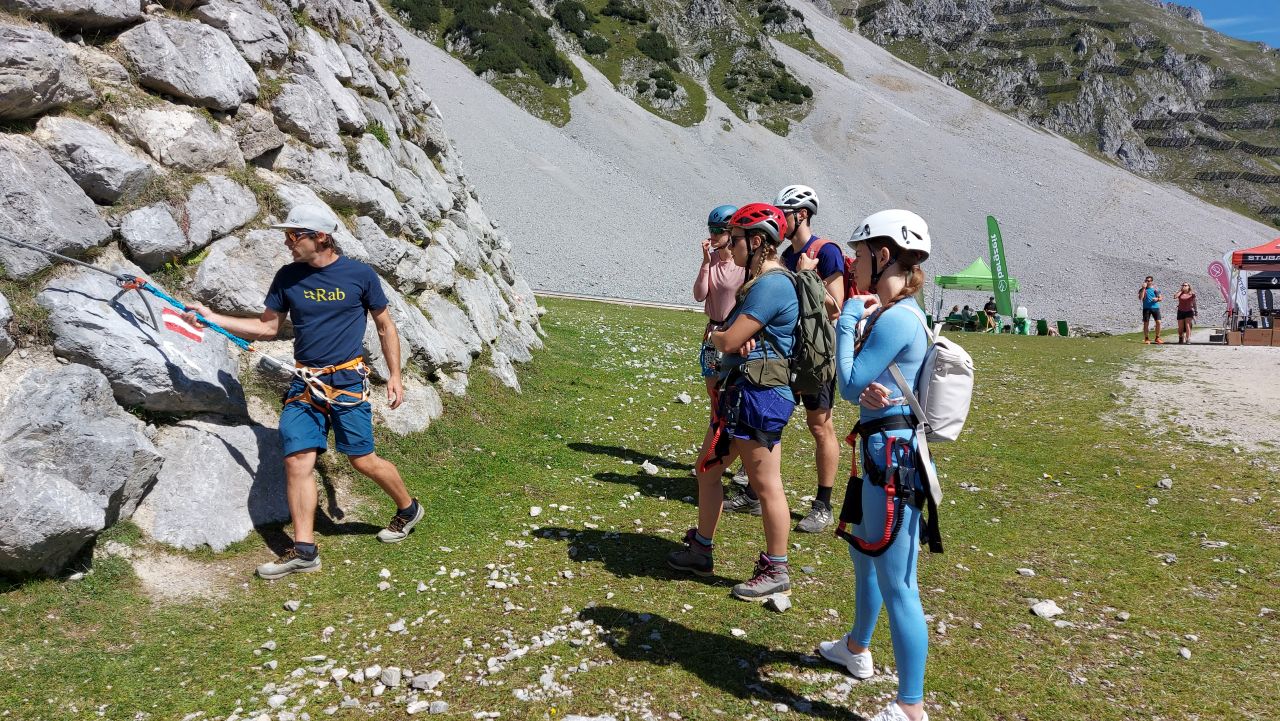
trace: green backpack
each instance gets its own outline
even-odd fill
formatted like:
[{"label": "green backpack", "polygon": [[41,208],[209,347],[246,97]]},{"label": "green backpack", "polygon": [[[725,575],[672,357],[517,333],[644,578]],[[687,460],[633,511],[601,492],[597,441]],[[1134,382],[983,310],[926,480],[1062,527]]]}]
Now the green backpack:
[{"label": "green backpack", "polygon": [[825,306],[826,290],[824,283],[814,270],[790,274],[795,285],[799,306],[799,312],[791,365],[793,390],[797,393],[807,395],[816,395],[833,381],[836,372],[835,363],[836,344],[834,327],[828,319]]}]

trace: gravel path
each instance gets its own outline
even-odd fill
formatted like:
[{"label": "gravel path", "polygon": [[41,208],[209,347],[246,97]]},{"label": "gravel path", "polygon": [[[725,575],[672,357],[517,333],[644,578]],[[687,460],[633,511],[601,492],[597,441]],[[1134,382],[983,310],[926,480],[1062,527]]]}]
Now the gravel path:
[{"label": "gravel path", "polygon": [[[1137,314],[1136,289],[1145,274],[1154,274],[1165,289],[1188,279],[1202,288],[1203,317],[1214,317],[1212,286],[1204,268],[1227,249],[1253,246],[1275,236],[1277,230],[1210,205],[1174,188],[1155,184],[1089,156],[1073,143],[1016,121],[939,82],[804,5],[817,40],[843,60],[847,78],[782,45],[780,56],[816,91],[816,110],[785,139],[738,120],[713,96],[706,121],[684,129],[655,117],[616,92],[589,63],[578,61],[590,87],[572,100],[572,122],[560,129],[529,116],[441,50],[405,33],[404,40],[414,70],[445,115],[446,126],[489,213],[510,233],[521,270],[536,288],[687,304],[708,209],[722,203],[767,200],[786,182],[813,184],[823,201],[815,229],[841,240],[868,213],[896,205],[918,210],[931,224],[936,250],[926,269],[930,276],[958,271],[986,252],[985,217],[990,212],[1001,220],[1010,270],[1025,289],[1018,300],[1036,317],[1063,318],[1085,327],[1133,330]],[[946,304],[986,302],[980,293],[949,293]]]}]

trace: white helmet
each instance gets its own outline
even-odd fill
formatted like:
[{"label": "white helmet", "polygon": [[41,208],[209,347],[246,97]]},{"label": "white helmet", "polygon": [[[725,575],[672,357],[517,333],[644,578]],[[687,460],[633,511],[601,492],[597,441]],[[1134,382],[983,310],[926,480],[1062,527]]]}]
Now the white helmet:
[{"label": "white helmet", "polygon": [[901,249],[919,251],[927,257],[931,251],[931,240],[926,222],[916,213],[900,209],[890,209],[875,213],[865,219],[855,229],[848,243],[851,247],[861,242],[877,238],[885,238]]},{"label": "white helmet", "polygon": [[795,184],[786,186],[778,192],[773,205],[785,211],[804,209],[808,210],[810,217],[817,215],[819,201],[815,191],[808,186]]}]

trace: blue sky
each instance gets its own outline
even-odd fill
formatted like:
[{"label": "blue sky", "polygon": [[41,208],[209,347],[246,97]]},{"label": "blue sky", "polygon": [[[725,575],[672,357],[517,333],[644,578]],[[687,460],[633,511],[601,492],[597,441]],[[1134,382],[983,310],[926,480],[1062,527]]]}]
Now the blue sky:
[{"label": "blue sky", "polygon": [[1204,17],[1207,25],[1225,34],[1246,40],[1267,42],[1271,47],[1280,47],[1280,0],[1175,0],[1181,4],[1193,6],[1200,10]]}]

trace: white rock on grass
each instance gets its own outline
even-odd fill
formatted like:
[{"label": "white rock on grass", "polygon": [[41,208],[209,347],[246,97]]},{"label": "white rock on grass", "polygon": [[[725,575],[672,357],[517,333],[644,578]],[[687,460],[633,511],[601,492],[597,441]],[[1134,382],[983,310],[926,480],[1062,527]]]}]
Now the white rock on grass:
[{"label": "white rock on grass", "polygon": [[689,393],[685,392],[681,392],[675,396],[675,401],[682,404],[692,404],[692,399]]},{"label": "white rock on grass", "polygon": [[542,514],[543,510],[540,506],[532,506],[529,510],[529,517],[537,517]]},{"label": "white rock on grass", "polygon": [[414,676],[410,684],[411,687],[418,690],[433,690],[442,682],[445,677],[444,673],[437,670],[427,673]]},{"label": "white rock on grass", "polygon": [[301,605],[299,601],[295,600],[288,600],[283,604],[283,608],[287,611],[292,612],[297,612]]},{"label": "white rock on grass", "polygon": [[764,606],[767,609],[779,613],[783,613],[790,609],[792,604],[790,597],[783,594],[773,594],[766,599]]},{"label": "white rock on grass", "polygon": [[649,460],[645,460],[640,467],[641,471],[646,475],[653,476],[659,474],[659,468]]},{"label": "white rock on grass", "polygon": [[495,377],[505,386],[514,390],[518,393],[522,391],[520,385],[515,369],[510,360],[503,352],[495,351],[491,357],[492,363],[491,367],[487,369],[491,375]]},{"label": "white rock on grass", "polygon": [[1034,577],[1036,574],[1034,570],[1030,568],[1017,568],[1017,573],[1022,576],[1027,577]]},{"label": "white rock on grass", "polygon": [[407,714],[412,715],[420,713],[425,711],[429,711],[432,702],[420,700],[408,704],[405,710]]},{"label": "white rock on grass", "polygon": [[252,68],[240,54],[226,33],[203,23],[163,18],[148,21],[121,34],[117,40],[125,55],[137,70],[140,84],[147,88],[171,95],[210,109],[228,111],[258,96],[258,80]]},{"label": "white rock on grass", "polygon": [[[383,669],[379,677],[382,684],[389,688],[395,688],[400,685],[402,678],[402,670],[398,667],[388,667]],[[401,623],[403,626],[403,619]]]},{"label": "white rock on grass", "polygon": [[1031,606],[1031,612],[1041,618],[1047,619],[1051,619],[1065,612],[1051,598],[1037,602]]},{"label": "white rock on grass", "polygon": [[1180,648],[1178,653],[1183,659],[1187,660],[1191,660],[1192,653],[1189,648],[1184,646]]},{"label": "white rock on grass", "polygon": [[731,628],[730,632],[733,637],[737,638],[741,638],[746,636],[746,631],[742,629],[738,628]]},{"label": "white rock on grass", "polygon": [[95,100],[96,96],[90,86],[86,75],[68,52],[64,43],[55,36],[36,27],[12,25],[0,20],[0,67],[5,69],[0,75],[0,121],[30,118],[76,103]]},{"label": "white rock on grass", "polygon": [[47,116],[40,120],[31,137],[43,146],[68,175],[93,199],[104,204],[111,204],[134,198],[143,191],[156,175],[155,169],[134,151],[120,145],[110,136],[94,125],[74,118]]}]

